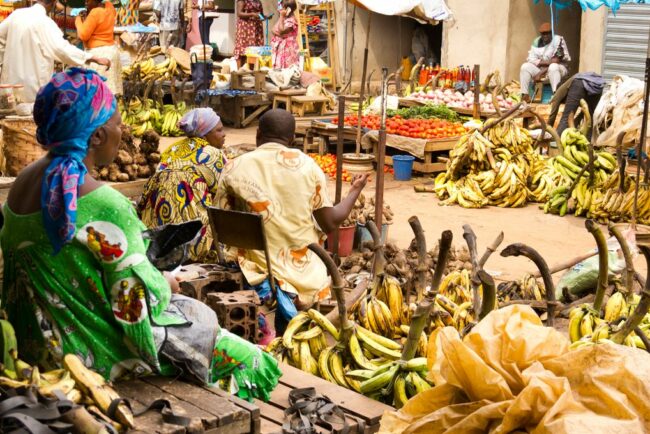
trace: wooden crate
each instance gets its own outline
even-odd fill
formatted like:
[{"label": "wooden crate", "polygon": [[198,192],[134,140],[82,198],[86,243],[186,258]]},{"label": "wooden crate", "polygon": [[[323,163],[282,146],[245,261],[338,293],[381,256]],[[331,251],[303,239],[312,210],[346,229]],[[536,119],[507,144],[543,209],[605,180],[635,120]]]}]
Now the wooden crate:
[{"label": "wooden crate", "polygon": [[[434,153],[452,150],[459,139],[459,137],[450,137],[452,138],[430,139],[425,146],[425,154],[424,159],[416,158],[413,164],[413,170],[422,173],[428,174],[446,170],[446,164],[437,160]],[[384,162],[386,165],[393,166],[393,161],[392,157],[386,155]],[[378,155],[377,145],[376,141],[373,145],[373,151],[375,155]]]},{"label": "wooden crate", "polygon": [[[328,397],[335,404],[343,410],[347,417],[350,434],[371,434],[379,431],[379,422],[385,411],[392,411],[394,408],[366,397],[353,391],[339,386],[285,364],[280,364],[283,375],[280,379],[280,383],[271,395],[271,400],[267,403],[258,400],[254,403],[260,408],[260,422],[262,434],[269,434],[282,432],[281,427],[284,422],[284,411],[289,407],[288,396],[290,391],[297,388],[314,387],[317,393]],[[320,433],[332,432],[336,434],[341,433],[336,428],[332,431],[321,425],[316,431]]]},{"label": "wooden crate", "polygon": [[135,420],[136,427],[128,433],[147,434],[161,433],[168,434],[205,433],[210,434],[231,434],[260,433],[260,411],[258,407],[218,389],[199,386],[170,378],[158,377],[143,377],[142,379],[132,380],[116,383],[115,388],[122,397],[129,400],[135,413],[145,408],[153,401],[159,399],[166,399],[171,403],[174,414],[192,419],[188,428],[181,426],[164,422],[160,411],[151,411],[139,416]]},{"label": "wooden crate", "polygon": [[222,95],[215,97],[210,97],[210,106],[214,108],[220,115],[224,123],[235,128],[242,128],[247,126],[260,116],[271,107],[272,102],[268,97],[266,93],[259,93],[248,95],[238,95],[234,96]]}]

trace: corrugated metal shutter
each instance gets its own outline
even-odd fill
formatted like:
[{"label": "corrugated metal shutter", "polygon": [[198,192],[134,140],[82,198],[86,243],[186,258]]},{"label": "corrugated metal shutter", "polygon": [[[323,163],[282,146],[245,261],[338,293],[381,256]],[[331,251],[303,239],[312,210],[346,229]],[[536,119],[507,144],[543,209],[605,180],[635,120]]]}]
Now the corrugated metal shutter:
[{"label": "corrugated metal shutter", "polygon": [[615,75],[624,74],[643,80],[648,42],[648,34],[650,30],[650,4],[622,4],[615,16],[610,9],[608,13],[604,53],[603,74],[606,80],[610,80]]}]

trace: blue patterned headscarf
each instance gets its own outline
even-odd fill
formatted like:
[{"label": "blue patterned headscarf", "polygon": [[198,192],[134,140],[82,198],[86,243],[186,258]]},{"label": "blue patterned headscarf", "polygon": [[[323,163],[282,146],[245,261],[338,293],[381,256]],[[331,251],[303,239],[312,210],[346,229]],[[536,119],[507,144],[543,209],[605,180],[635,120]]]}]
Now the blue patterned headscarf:
[{"label": "blue patterned headscarf", "polygon": [[37,139],[49,152],[53,158],[43,177],[41,199],[44,227],[56,253],[73,238],[76,227],[77,199],[79,186],[83,184],[87,169],[83,163],[88,151],[90,137],[96,130],[107,122],[116,110],[117,104],[115,98],[100,76],[93,71],[77,68],[72,68],[64,72],[55,74],[49,83],[39,90],[34,107],[34,119],[37,125]]}]

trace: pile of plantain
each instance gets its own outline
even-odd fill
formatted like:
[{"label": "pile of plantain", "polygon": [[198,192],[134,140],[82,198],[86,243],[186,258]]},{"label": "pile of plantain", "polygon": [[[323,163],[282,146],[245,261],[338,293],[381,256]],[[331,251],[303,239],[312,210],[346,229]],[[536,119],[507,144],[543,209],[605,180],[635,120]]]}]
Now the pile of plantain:
[{"label": "pile of plantain", "polygon": [[[9,390],[13,389],[17,391],[21,390],[30,389],[38,399],[47,400],[68,400],[75,404],[73,408],[62,415],[62,420],[74,427],[72,432],[107,434],[111,432],[122,432],[134,427],[134,419],[130,409],[125,403],[120,402],[120,397],[101,375],[88,369],[79,357],[73,354],[65,355],[63,361],[63,368],[53,370],[46,372],[41,372],[37,366],[32,366],[18,358],[17,351],[13,348],[10,352],[12,359],[12,370],[3,365],[0,377],[0,387],[4,395]],[[114,430],[109,431],[106,426]]]},{"label": "pile of plantain", "polygon": [[466,208],[479,208],[489,205],[504,207],[522,207],[529,201],[543,202],[556,185],[554,179],[542,156],[535,151],[532,138],[528,130],[517,125],[514,120],[488,120],[482,130],[475,130],[462,136],[450,153],[446,171],[441,173],[435,178],[434,191],[441,201],[440,205],[458,204]]},{"label": "pile of plantain", "polygon": [[[585,302],[572,309],[569,314],[569,336],[572,343],[571,348],[578,348],[582,346],[608,342],[644,349],[650,351],[650,282],[650,248],[640,245],[639,249],[645,258],[647,269],[646,281],[636,274],[631,248],[619,227],[609,224],[609,231],[619,244],[625,263],[625,267],[622,273],[622,284],[617,280],[611,285],[610,279],[608,243],[600,227],[592,220],[587,220],[585,226],[595,239],[598,252],[598,278],[592,303]],[[604,301],[609,291],[609,298]],[[641,285],[636,285],[637,280]]]},{"label": "pile of plantain", "polygon": [[139,178],[148,178],[154,173],[160,161],[159,143],[160,137],[153,131],[149,131],[142,136],[139,146],[135,141],[130,129],[127,125],[122,125],[122,132],[121,141],[115,161],[109,165],[97,168],[91,171],[91,175],[96,179],[114,182],[125,182],[135,180]]}]

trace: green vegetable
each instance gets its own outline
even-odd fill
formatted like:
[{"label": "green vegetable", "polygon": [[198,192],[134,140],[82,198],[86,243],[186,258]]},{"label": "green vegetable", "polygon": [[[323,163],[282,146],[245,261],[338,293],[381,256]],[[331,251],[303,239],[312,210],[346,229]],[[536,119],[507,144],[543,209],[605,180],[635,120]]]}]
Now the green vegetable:
[{"label": "green vegetable", "polygon": [[393,116],[398,115],[405,119],[419,118],[424,119],[436,118],[451,121],[458,121],[459,117],[457,113],[443,104],[437,105],[429,105],[406,108],[395,110],[388,110],[387,115],[392,117]]}]

